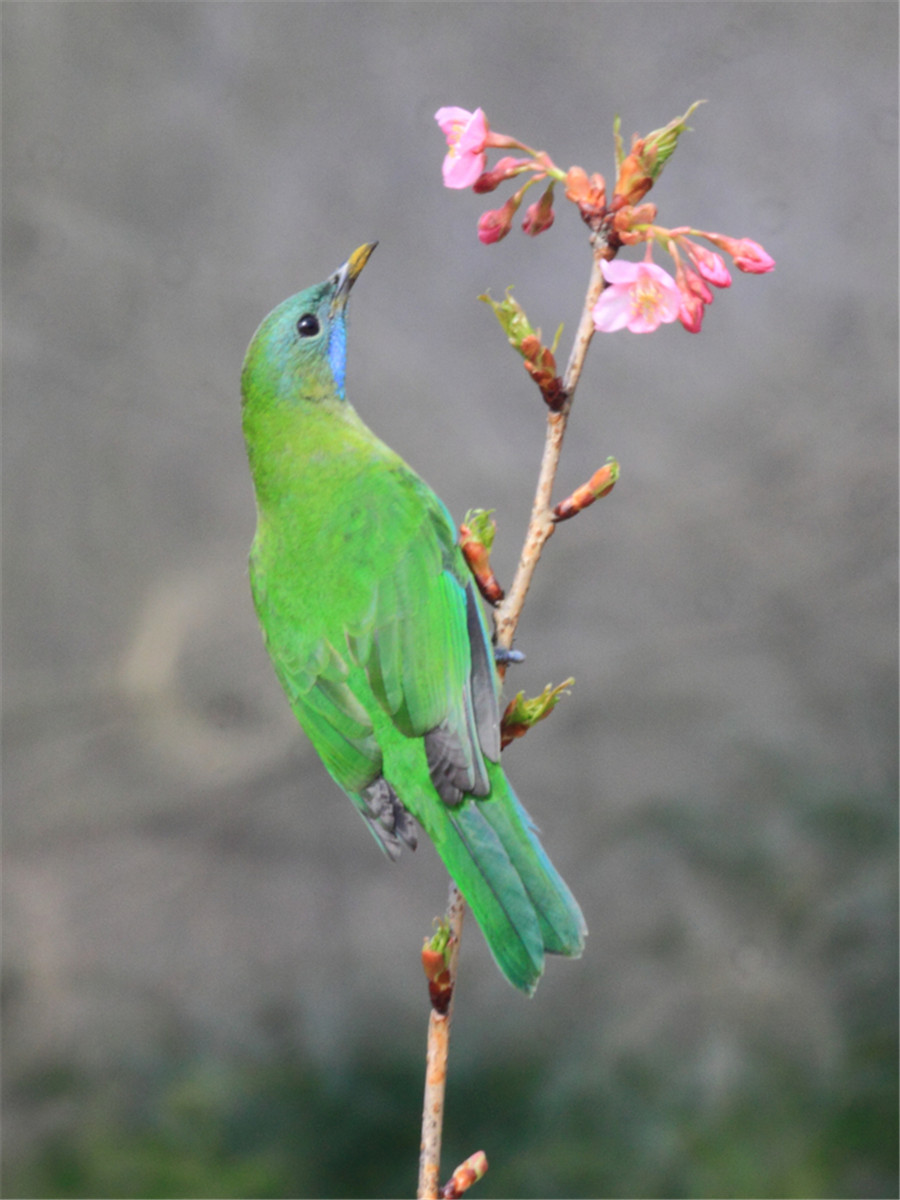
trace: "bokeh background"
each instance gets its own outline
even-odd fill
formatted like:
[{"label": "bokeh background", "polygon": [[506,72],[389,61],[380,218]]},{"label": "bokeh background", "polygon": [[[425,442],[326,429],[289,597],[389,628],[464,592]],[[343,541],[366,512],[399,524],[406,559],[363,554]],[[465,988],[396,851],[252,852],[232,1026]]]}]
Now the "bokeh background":
[{"label": "bokeh background", "polygon": [[333,271],[362,240],[381,242],[354,295],[348,389],[362,415],[430,481],[459,520],[471,505],[497,509],[497,571],[509,582],[521,542],[543,436],[543,407],[478,293],[513,285],[535,324],[574,331],[590,267],[585,228],[564,201],[550,233],[481,247],[475,220],[501,199],[443,190],[438,106],[484,107],[493,124],[570,163],[613,176],[612,119],[645,133],[706,98],[655,191],[661,221],[755,237],[777,258],[777,271],[718,293],[699,338],[680,329],[595,338],[575,406],[557,490],[559,499],[614,453],[624,472],[615,493],[552,538],[521,622],[515,686],[534,692],[573,673],[577,687],[553,718],[508,752],[507,768],[587,914],[592,936],[580,963],[553,963],[532,1002],[512,992],[495,970],[473,923],[465,936],[452,1056],[444,1173],[480,1146],[493,1163],[479,1196],[896,1196],[896,388],[896,8],[895,4],[7,3],[3,5],[4,425],[4,1194],[24,1196],[388,1196],[414,1193],[426,1004],[418,947],[446,900],[446,876],[429,846],[390,867],[304,741],[271,672],[249,601],[245,563],[255,515],[239,425],[238,372],[252,330],[276,302]]}]

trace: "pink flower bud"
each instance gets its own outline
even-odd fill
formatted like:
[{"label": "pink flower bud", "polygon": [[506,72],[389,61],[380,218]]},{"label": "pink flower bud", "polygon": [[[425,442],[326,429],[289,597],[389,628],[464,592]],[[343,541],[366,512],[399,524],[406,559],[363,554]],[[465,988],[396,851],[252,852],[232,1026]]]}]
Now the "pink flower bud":
[{"label": "pink flower bud", "polygon": [[758,243],[748,238],[736,239],[714,233],[707,233],[705,237],[720,249],[732,256],[736,267],[743,272],[757,274],[767,273],[774,268],[775,262]]},{"label": "pink flower bud", "polygon": [[731,286],[731,277],[721,256],[703,246],[684,238],[681,244],[690,257],[700,275],[703,279],[717,287],[724,288]]},{"label": "pink flower bud", "polygon": [[735,267],[744,272],[758,274],[770,272],[774,267],[776,262],[768,254],[763,247],[754,241],[745,238],[738,241],[738,249],[734,256]]},{"label": "pink flower bud", "polygon": [[553,185],[551,184],[542,195],[541,199],[528,207],[522,226],[525,233],[531,236],[536,236],[551,227],[554,221],[554,214],[552,206],[553,192]]},{"label": "pink flower bud", "polygon": [[688,332],[696,333],[700,332],[706,305],[712,302],[713,294],[707,284],[696,271],[684,265],[679,256],[677,260],[676,279],[681,297],[678,318]]},{"label": "pink flower bud", "polygon": [[698,273],[689,268],[680,268],[677,273],[678,283],[683,295],[691,295],[697,297],[704,304],[711,304],[714,297],[709,287]]},{"label": "pink flower bud", "polygon": [[515,176],[523,164],[527,163],[528,159],[520,159],[513,157],[505,157],[500,159],[492,170],[483,172],[472,186],[475,193],[487,193],[492,191],[504,181]]},{"label": "pink flower bud", "polygon": [[511,228],[513,219],[520,203],[517,197],[513,196],[499,209],[486,211],[478,220],[478,238],[484,244],[493,244],[506,236]]},{"label": "pink flower bud", "polygon": [[705,311],[705,306],[703,302],[698,296],[682,294],[682,299],[678,317],[682,325],[688,332],[695,333],[700,332]]}]

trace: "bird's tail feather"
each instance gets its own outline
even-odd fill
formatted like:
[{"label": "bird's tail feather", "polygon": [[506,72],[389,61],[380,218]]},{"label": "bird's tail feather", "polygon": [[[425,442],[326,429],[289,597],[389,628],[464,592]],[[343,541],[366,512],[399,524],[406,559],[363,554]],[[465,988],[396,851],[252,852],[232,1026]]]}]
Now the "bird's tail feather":
[{"label": "bird's tail feather", "polygon": [[588,928],[580,907],[539,841],[536,827],[510,786],[500,767],[492,764],[490,770],[495,791],[501,784],[505,793],[501,804],[485,803],[482,807],[485,818],[497,833],[533,904],[540,924],[544,948],[547,952],[572,957],[581,956]]},{"label": "bird's tail feather", "polygon": [[491,796],[480,800],[469,799],[456,809],[445,808],[441,831],[429,830],[447,867],[470,906],[501,971],[513,985],[531,995],[543,973],[544,951],[574,956],[581,954],[586,927],[580,908],[539,843],[534,826],[509,785],[499,765],[490,764]]}]

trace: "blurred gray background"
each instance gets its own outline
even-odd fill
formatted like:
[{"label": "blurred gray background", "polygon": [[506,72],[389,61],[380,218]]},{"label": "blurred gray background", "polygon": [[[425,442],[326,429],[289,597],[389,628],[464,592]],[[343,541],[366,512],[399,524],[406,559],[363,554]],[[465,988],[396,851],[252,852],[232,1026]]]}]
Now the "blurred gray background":
[{"label": "blurred gray background", "polygon": [[[410,1061],[415,1089],[427,1014],[418,947],[446,900],[446,874],[429,846],[390,867],[304,741],[269,667],[248,595],[246,561],[255,515],[239,424],[239,367],[256,324],[283,297],[328,275],[364,240],[381,242],[353,296],[348,391],[366,420],[433,485],[458,520],[473,505],[497,509],[496,570],[509,583],[525,527],[544,431],[542,404],[478,293],[512,285],[535,325],[574,332],[590,266],[585,228],[561,198],[550,233],[480,246],[476,218],[505,198],[444,190],[438,106],[483,107],[496,128],[613,180],[612,118],[644,134],[706,98],[653,194],[662,221],[755,238],[778,260],[775,272],[717,293],[702,331],[595,337],[577,397],[557,488],[560,499],[614,453],[623,471],[613,495],[558,531],[541,563],[517,637],[528,658],[511,682],[532,693],[573,673],[577,686],[552,719],[508,751],[507,770],[584,908],[592,934],[582,962],[552,962],[533,1002],[515,995],[493,967],[473,922],[465,937],[449,1087],[459,1107],[477,1111],[482,1067],[537,1063],[518,1083],[532,1106],[524,1141],[484,1145],[494,1164],[480,1195],[526,1194],[514,1158],[537,1194],[893,1194],[896,908],[896,6],[892,4],[8,3],[3,4],[5,1061],[7,1194],[351,1194],[344,1177],[147,1182],[129,1159],[113,1182],[85,1167],[79,1139],[112,1124],[165,1069],[194,1099],[176,1110],[180,1133],[227,1109],[244,1065],[287,1060],[331,1084],[374,1061]],[[394,1188],[414,1189],[416,1114],[395,1121],[413,1147]],[[52,1173],[62,1147],[87,1175]],[[563,1166],[559,1143],[571,1142],[580,1175]],[[136,1126],[157,1128],[150,1100]]]}]

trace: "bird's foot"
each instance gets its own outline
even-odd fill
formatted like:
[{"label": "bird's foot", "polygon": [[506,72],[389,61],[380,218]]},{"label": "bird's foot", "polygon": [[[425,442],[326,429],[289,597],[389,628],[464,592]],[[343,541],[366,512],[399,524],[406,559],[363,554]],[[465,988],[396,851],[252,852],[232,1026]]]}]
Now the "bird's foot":
[{"label": "bird's foot", "polygon": [[520,663],[525,660],[525,656],[523,652],[514,649],[495,646],[493,648],[495,663],[499,665],[507,665],[513,663]]}]

